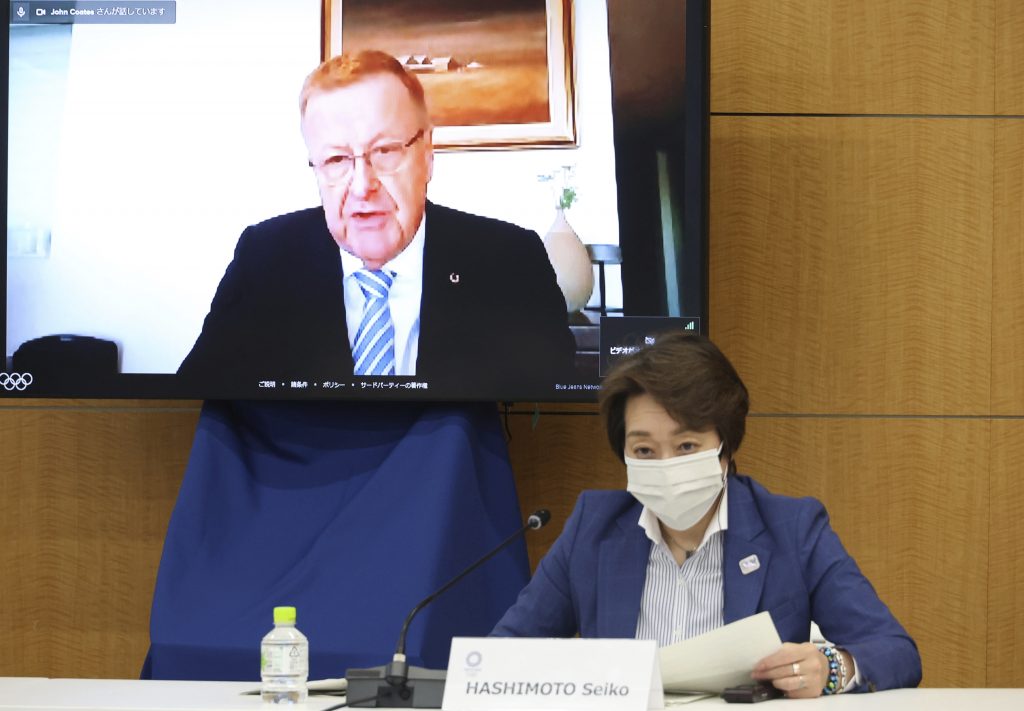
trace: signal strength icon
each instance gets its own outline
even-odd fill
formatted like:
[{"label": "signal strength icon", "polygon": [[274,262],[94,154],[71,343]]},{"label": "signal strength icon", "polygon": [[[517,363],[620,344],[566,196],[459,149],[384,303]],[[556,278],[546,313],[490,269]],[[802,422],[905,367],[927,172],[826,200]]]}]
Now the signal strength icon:
[{"label": "signal strength icon", "polygon": [[688,331],[692,331],[696,330],[695,322],[691,320],[686,325],[683,330]]}]

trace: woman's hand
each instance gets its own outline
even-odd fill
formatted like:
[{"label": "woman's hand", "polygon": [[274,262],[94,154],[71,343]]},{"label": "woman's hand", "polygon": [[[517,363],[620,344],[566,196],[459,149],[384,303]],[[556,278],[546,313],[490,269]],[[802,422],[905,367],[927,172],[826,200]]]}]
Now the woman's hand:
[{"label": "woman's hand", "polygon": [[791,698],[811,698],[820,696],[828,678],[828,663],[825,657],[814,644],[808,642],[800,644],[784,643],[782,649],[760,660],[752,672],[753,679],[760,681],[768,681]]}]

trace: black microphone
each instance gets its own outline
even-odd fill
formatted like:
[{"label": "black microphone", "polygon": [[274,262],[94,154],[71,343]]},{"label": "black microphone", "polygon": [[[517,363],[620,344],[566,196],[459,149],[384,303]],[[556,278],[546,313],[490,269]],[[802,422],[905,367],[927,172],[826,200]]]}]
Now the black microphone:
[{"label": "black microphone", "polygon": [[385,666],[362,669],[350,669],[346,671],[347,687],[347,699],[357,699],[348,706],[364,707],[417,708],[441,708],[446,671],[407,666],[405,651],[406,636],[410,623],[422,609],[500,551],[526,531],[539,529],[550,521],[550,512],[544,508],[531,513],[524,525],[509,536],[488,553],[473,563],[437,590],[417,604],[407,616],[402,626],[392,661]]}]

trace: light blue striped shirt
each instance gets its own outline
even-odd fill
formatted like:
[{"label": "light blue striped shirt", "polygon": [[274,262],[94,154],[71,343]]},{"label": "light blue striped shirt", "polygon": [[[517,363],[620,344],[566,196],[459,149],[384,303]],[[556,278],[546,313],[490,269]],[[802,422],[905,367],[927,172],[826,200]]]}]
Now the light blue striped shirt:
[{"label": "light blue striped shirt", "polygon": [[727,488],[718,505],[718,511],[709,524],[697,549],[682,565],[678,565],[662,536],[657,517],[645,505],[637,522],[644,530],[651,543],[646,575],[636,632],[636,639],[654,639],[662,647],[717,629],[723,625],[724,588],[723,577],[724,531],[728,528]]}]

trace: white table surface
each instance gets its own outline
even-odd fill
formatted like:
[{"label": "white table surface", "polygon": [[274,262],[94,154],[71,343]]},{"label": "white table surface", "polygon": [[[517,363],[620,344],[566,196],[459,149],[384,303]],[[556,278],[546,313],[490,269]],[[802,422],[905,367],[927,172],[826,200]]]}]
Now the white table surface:
[{"label": "white table surface", "polygon": [[[21,711],[65,710],[88,711],[231,711],[289,707],[264,705],[258,695],[243,695],[244,692],[260,688],[258,682],[163,681],[153,680],[67,679],[0,677],[0,709],[17,709]],[[310,698],[304,706],[294,707],[310,711],[317,711],[344,701],[343,697],[317,696]]]},{"label": "white table surface", "polygon": [[[871,693],[851,694],[803,700],[780,699],[761,703],[757,708],[764,709],[764,703],[774,704],[769,708],[795,711],[820,711],[826,709],[834,711],[855,711],[862,709],[873,711],[1010,711],[1024,711],[1024,689],[955,689],[927,688],[923,689],[902,689]],[[750,707],[745,704],[727,704],[719,698],[695,702],[695,706],[683,706],[679,709],[700,708],[713,704],[730,707],[736,710]]]},{"label": "white table surface", "polygon": [[[255,682],[144,681],[134,680],[60,679],[0,677],[0,709],[17,709],[21,711],[121,711],[129,709],[137,711],[231,711],[241,709],[268,709],[257,696],[242,696],[242,692],[259,687]],[[777,708],[784,704],[797,711],[869,709],[873,711],[953,711],[1024,710],[1024,689],[930,689],[897,690],[868,694],[852,694],[797,701],[783,699],[766,702]],[[341,698],[311,696],[305,705],[295,708],[316,711],[341,702]],[[727,705],[720,698],[701,700],[678,709],[695,709]],[[729,705],[736,710],[746,705]]]}]

